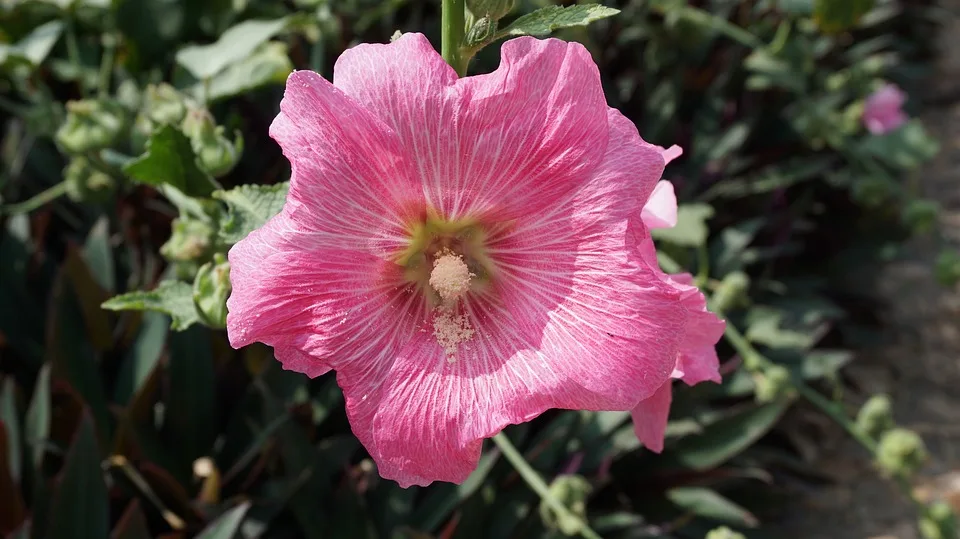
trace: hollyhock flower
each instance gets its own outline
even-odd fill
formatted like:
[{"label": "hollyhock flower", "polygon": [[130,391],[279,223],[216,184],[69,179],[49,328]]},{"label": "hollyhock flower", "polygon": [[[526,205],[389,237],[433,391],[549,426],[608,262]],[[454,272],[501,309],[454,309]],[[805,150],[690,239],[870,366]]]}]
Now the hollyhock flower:
[{"label": "hollyhock flower", "polygon": [[[687,311],[688,321],[671,379],[679,379],[691,386],[704,381],[721,382],[719,371],[719,360],[714,346],[724,333],[725,323],[707,310],[705,297],[695,285],[692,275],[683,273],[672,275],[663,275],[664,279],[680,293],[682,305]],[[655,452],[662,451],[672,397],[672,381],[668,380],[650,397],[640,402],[631,412],[637,437],[647,448]],[[671,184],[662,179],[641,213],[643,221],[650,229],[676,226],[677,202]],[[641,257],[651,265],[657,265],[656,254],[652,241],[644,239],[641,245]],[[672,148],[663,152],[667,162],[680,154]]]},{"label": "hollyhock flower", "polygon": [[352,429],[377,464],[381,475],[405,485],[463,481],[477,465],[483,441],[510,424],[528,421],[550,408],[629,411],[668,382],[693,323],[686,293],[640,256],[639,246],[650,237],[639,215],[665,167],[661,149],[643,141],[630,121],[606,105],[596,65],[581,44],[521,37],[503,44],[501,67],[487,75],[459,78],[420,34],[405,34],[390,45],[360,45],[344,53],[336,63],[333,84],[310,71],[292,73],[271,132],[293,167],[285,209],[229,251],[233,292],[228,302],[227,333],[234,348],[258,341],[270,345],[285,368],[316,376],[335,369]]},{"label": "hollyhock flower", "polygon": [[895,84],[886,84],[867,98],[864,108],[862,119],[865,126],[872,134],[880,135],[893,131],[906,122],[908,118],[902,109],[907,96]]}]

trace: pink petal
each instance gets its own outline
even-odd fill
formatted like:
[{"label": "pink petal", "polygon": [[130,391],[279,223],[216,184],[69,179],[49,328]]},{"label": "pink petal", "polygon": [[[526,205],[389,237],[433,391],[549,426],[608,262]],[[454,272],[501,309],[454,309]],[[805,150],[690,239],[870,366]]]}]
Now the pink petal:
[{"label": "pink petal", "polygon": [[673,186],[669,181],[662,180],[657,183],[647,203],[643,208],[642,215],[642,219],[649,229],[665,228],[671,228],[677,225],[677,201]]},{"label": "pink petal", "polygon": [[667,381],[650,397],[640,402],[631,412],[635,434],[643,445],[651,451],[658,453],[663,451],[665,431],[668,423],[670,406],[672,399],[672,387],[671,382]]},{"label": "pink petal", "polygon": [[335,65],[334,83],[393,129],[423,182],[428,205],[450,218],[496,210],[501,216],[519,215],[545,208],[580,185],[604,155],[607,135],[606,105],[596,65],[582,45],[551,39],[516,38],[503,44],[501,66],[491,74],[458,79],[422,34],[408,33],[389,45],[360,45],[345,52]]},{"label": "pink petal", "polygon": [[668,164],[682,155],[683,151],[681,147],[677,145],[673,145],[666,149],[662,151],[662,155],[666,164]]},{"label": "pink petal", "polygon": [[909,119],[901,109],[906,99],[906,95],[896,86],[892,84],[887,84],[868,97],[864,105],[863,120],[865,126],[873,134],[881,135],[895,130]]}]

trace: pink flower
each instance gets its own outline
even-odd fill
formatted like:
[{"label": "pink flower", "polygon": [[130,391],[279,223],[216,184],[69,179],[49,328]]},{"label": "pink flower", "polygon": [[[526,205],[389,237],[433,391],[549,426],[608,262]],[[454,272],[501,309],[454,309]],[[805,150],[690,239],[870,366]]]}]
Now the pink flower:
[{"label": "pink flower", "polygon": [[[694,284],[693,277],[687,273],[667,276],[663,278],[680,293],[682,305],[686,309],[688,321],[671,378],[678,378],[691,386],[704,381],[722,382],[719,372],[719,360],[714,346],[722,336],[725,328],[725,323],[707,310],[705,297]],[[658,453],[662,451],[672,397],[672,382],[668,379],[652,396],[640,402],[631,412],[637,437],[649,449]],[[656,190],[643,210],[643,221],[650,228],[661,228],[666,221],[668,227],[676,226],[677,202],[670,183],[662,180],[657,185],[658,190],[664,185],[669,186],[669,196],[663,195],[658,197]],[[657,266],[656,253],[652,241],[644,240],[641,246],[641,257],[651,265]],[[663,218],[664,214],[672,217],[672,221]]]},{"label": "pink flower", "polygon": [[886,84],[867,98],[862,118],[865,127],[873,134],[880,135],[893,131],[906,122],[908,118],[902,109],[906,96],[895,84]]},{"label": "pink flower", "polygon": [[376,462],[382,475],[406,486],[437,481],[462,482],[477,465],[483,441],[511,424],[529,421],[548,409],[631,410],[669,381],[692,322],[688,293],[640,257],[639,246],[650,237],[639,216],[665,166],[660,149],[643,141],[630,121],[606,105],[596,66],[581,44],[521,37],[503,44],[501,67],[491,74],[459,79],[421,34],[406,34],[390,45],[360,45],[344,53],[336,63],[333,85],[309,70],[292,73],[271,132],[293,166],[289,194],[283,211],[230,250],[232,286],[227,323],[230,342],[236,348],[258,341],[272,346],[285,368],[316,376],[335,369],[353,431]]}]

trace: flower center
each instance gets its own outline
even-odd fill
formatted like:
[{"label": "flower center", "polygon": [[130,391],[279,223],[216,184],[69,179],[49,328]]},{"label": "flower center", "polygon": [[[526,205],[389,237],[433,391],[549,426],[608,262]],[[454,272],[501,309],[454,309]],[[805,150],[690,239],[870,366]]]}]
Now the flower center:
[{"label": "flower center", "polygon": [[468,267],[464,262],[462,257],[449,251],[441,251],[441,256],[434,261],[433,268],[430,274],[429,283],[445,303],[454,302],[469,290],[471,275]]}]

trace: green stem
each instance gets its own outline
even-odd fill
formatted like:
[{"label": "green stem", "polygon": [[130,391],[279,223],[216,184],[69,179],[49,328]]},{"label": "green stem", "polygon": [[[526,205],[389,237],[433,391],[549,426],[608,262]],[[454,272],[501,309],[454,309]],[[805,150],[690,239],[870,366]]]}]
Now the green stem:
[{"label": "green stem", "polygon": [[465,30],[465,0],[442,0],[441,41],[442,56],[447,63],[452,66],[461,77],[466,75],[466,65],[463,60],[461,48],[464,42]]},{"label": "green stem", "polygon": [[98,76],[98,97],[105,98],[109,96],[110,90],[111,78],[114,66],[116,47],[116,36],[108,33],[105,37],[104,49]]},{"label": "green stem", "polygon": [[530,465],[505,434],[501,432],[492,437],[494,442],[524,480],[541,498],[545,502],[557,513],[566,517],[580,522],[580,536],[589,539],[602,539],[600,535],[593,531],[584,520],[574,513],[550,493],[548,485]]},{"label": "green stem", "polygon": [[714,30],[747,47],[755,49],[764,47],[764,43],[758,38],[747,30],[711,13],[695,7],[688,6],[663,8],[654,5],[654,9],[666,15],[665,9],[668,9],[670,14],[675,14],[680,18],[686,20],[695,25]]},{"label": "green stem", "polygon": [[71,14],[67,15],[66,26],[66,44],[68,57],[70,62],[76,70],[78,78],[78,82],[82,94],[86,96],[86,90],[85,79],[82,68],[82,63],[75,28],[75,22]]},{"label": "green stem", "polygon": [[66,193],[67,187],[65,181],[53,186],[25,201],[0,207],[0,215],[17,215],[31,212],[55,200]]}]

